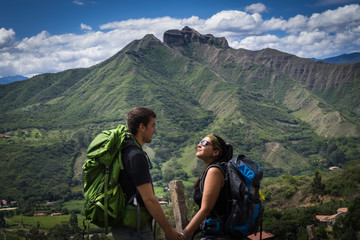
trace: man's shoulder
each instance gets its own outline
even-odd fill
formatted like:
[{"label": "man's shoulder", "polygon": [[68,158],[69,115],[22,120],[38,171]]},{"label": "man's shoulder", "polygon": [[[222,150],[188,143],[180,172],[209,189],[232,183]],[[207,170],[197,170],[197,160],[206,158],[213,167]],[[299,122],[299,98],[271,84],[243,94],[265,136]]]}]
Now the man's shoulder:
[{"label": "man's shoulder", "polygon": [[122,150],[126,150],[130,148],[132,149],[133,148],[139,149],[140,150],[138,146],[135,144],[133,140],[129,139],[125,140],[127,141],[124,141],[122,148]]},{"label": "man's shoulder", "polygon": [[122,149],[122,154],[125,155],[130,156],[134,156],[138,154],[144,155],[143,151],[132,141],[131,140],[124,142]]}]

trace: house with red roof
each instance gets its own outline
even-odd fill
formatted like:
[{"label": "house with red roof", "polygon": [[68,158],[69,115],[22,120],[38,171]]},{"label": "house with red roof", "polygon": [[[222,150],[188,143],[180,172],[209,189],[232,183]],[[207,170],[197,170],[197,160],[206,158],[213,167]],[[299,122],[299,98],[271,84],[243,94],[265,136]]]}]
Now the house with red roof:
[{"label": "house with red roof", "polygon": [[62,215],[62,213],[52,213],[51,216],[55,216]]},{"label": "house with red roof", "polygon": [[[263,231],[261,233],[262,233],[262,237],[261,239],[268,240],[273,240],[275,236],[273,234]],[[258,232],[256,235],[254,234],[247,236],[248,239],[253,240],[260,240],[260,236],[260,232]]]},{"label": "house with red roof", "polygon": [[332,228],[335,223],[337,218],[342,215],[346,214],[348,210],[348,208],[339,208],[338,210],[337,208],[337,213],[332,215],[316,215],[316,218],[322,223],[330,230],[332,230]]},{"label": "house with red roof", "polygon": [[34,216],[46,216],[48,214],[44,213],[35,213]]}]

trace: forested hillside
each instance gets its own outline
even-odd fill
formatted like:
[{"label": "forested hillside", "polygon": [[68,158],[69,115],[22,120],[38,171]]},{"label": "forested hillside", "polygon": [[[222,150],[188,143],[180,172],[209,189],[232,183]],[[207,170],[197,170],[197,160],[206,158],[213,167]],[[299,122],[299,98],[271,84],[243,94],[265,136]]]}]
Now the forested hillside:
[{"label": "forested hillside", "polygon": [[187,27],[182,30],[170,30],[165,33],[163,42],[148,34],[142,39],[132,42],[114,56],[101,63],[86,69],[71,69],[60,73],[42,74],[29,79],[0,86],[0,134],[5,135],[0,141],[0,198],[21,201],[37,201],[82,198],[81,167],[85,159],[86,148],[95,135],[105,129],[115,128],[119,124],[124,124],[126,111],[137,105],[148,106],[157,112],[157,132],[152,142],[146,148],[155,166],[153,176],[157,189],[163,189],[174,177],[183,180],[186,185],[191,185],[203,169],[202,163],[195,159],[195,146],[202,137],[211,132],[218,134],[233,145],[235,154],[245,154],[257,161],[264,170],[265,177],[308,175],[312,176],[315,170],[325,171],[330,166],[344,167],[349,163],[359,163],[360,144],[359,140],[360,126],[360,64],[333,64],[304,59],[272,49],[257,51],[230,48],[225,39],[199,33]]}]

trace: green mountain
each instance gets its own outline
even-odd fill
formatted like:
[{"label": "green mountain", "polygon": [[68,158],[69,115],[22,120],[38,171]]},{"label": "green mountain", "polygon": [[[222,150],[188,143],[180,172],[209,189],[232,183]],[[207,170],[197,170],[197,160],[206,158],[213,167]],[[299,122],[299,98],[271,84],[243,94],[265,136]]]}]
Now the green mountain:
[{"label": "green mountain", "polygon": [[348,54],[344,54],[337,56],[324,59],[318,60],[316,61],[322,61],[330,63],[351,63],[360,62],[360,52],[355,52]]},{"label": "green mountain", "polygon": [[13,76],[1,77],[0,80],[0,84],[7,84],[12,82],[19,81],[27,79],[27,77],[22,76],[18,75],[17,76]]},{"label": "green mountain", "polygon": [[157,186],[166,186],[169,180],[176,178],[193,182],[204,167],[195,157],[195,146],[202,137],[211,132],[220,135],[234,146],[235,154],[245,154],[257,161],[264,170],[266,176],[307,173],[333,165],[345,164],[351,161],[358,161],[360,128],[360,63],[346,64],[333,64],[305,59],[271,49],[256,51],[230,48],[225,38],[217,38],[209,34],[203,35],[186,26],[183,30],[170,30],[165,32],[163,42],[151,35],[146,35],[143,39],[134,41],[112,57],[101,63],[86,69],[73,69],[58,73],[42,74],[29,79],[0,86],[0,133],[9,137],[0,140],[0,198],[12,200],[27,199],[69,199],[81,196],[81,167],[85,159],[85,151],[92,138],[102,130],[116,127],[119,123],[125,123],[125,116],[128,110],[137,105],[147,106],[157,112],[157,132],[152,142],[146,148],[154,163],[153,177]]}]

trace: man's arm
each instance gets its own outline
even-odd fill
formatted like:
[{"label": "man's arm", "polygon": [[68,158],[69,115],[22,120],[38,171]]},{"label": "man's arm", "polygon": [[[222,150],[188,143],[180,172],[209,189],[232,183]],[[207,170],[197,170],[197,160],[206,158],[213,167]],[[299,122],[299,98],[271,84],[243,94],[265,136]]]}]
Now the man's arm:
[{"label": "man's arm", "polygon": [[181,239],[181,235],[174,230],[168,221],[155,195],[154,195],[151,183],[146,183],[136,187],[143,200],[145,205],[149,212],[164,231],[166,236],[166,239]]}]

